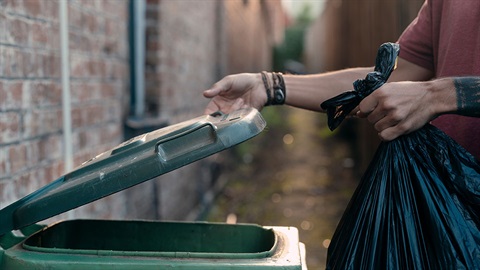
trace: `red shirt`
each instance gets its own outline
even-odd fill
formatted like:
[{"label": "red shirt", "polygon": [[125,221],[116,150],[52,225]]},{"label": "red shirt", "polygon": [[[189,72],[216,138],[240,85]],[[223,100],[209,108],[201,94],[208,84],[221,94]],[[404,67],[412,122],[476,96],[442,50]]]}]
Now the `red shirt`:
[{"label": "red shirt", "polygon": [[[417,17],[407,28],[399,39],[400,49],[400,57],[408,61],[433,71],[436,77],[480,76],[480,0],[464,0],[460,1],[450,0],[426,0]],[[480,160],[480,118],[475,118],[451,114],[439,116],[431,123],[441,129]]]}]

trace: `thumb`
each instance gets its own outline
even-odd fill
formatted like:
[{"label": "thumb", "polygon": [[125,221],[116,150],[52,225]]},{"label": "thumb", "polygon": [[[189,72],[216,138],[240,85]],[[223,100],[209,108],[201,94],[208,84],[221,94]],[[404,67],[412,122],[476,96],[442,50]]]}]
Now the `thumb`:
[{"label": "thumb", "polygon": [[222,90],[219,88],[211,87],[213,88],[208,89],[203,92],[203,96],[207,98],[211,98],[217,96]]},{"label": "thumb", "polygon": [[222,92],[226,92],[231,86],[232,82],[229,77],[230,76],[228,76],[217,82],[209,89],[208,89],[203,92],[204,97],[208,98],[212,98],[218,95],[221,95]]}]

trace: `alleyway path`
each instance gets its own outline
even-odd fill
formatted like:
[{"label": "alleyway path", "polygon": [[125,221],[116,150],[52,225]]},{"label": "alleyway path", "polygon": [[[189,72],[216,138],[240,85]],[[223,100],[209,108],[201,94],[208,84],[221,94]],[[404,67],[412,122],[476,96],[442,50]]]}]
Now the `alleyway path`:
[{"label": "alleyway path", "polygon": [[242,161],[237,163],[229,163],[222,177],[226,177],[229,181],[224,191],[218,198],[215,205],[209,215],[208,220],[214,222],[235,221],[239,223],[254,223],[267,226],[293,226],[299,229],[300,241],[305,243],[307,252],[307,265],[309,270],[325,268],[327,247],[339,220],[360,178],[354,171],[355,166],[349,143],[332,135],[325,127],[326,115],[296,109],[284,108],[268,108],[263,112],[268,120],[267,129],[257,137],[233,149]]}]

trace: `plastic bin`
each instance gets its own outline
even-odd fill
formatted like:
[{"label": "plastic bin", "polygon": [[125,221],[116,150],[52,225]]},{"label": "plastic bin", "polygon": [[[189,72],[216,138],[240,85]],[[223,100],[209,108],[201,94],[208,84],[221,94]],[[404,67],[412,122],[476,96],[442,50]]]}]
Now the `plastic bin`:
[{"label": "plastic bin", "polygon": [[201,117],[139,136],[87,162],[76,170],[60,178],[41,189],[0,210],[0,269],[8,270],[27,269],[217,269],[305,269],[303,245],[299,242],[297,229],[292,227],[264,227],[252,224],[232,224],[197,222],[171,222],[128,220],[67,220],[47,226],[37,225],[37,222],[142,182],[217,152],[255,136],[265,127],[265,121],[255,109],[244,109],[228,115],[220,114]]}]

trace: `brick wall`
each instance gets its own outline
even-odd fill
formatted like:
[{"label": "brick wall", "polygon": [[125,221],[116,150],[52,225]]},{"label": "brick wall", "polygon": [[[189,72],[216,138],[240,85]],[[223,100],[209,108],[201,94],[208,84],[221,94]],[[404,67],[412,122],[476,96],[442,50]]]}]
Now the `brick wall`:
[{"label": "brick wall", "polygon": [[[149,115],[162,119],[169,124],[174,124],[201,115],[207,103],[206,99],[202,98],[202,91],[208,88],[217,78],[215,71],[216,65],[218,60],[215,41],[216,35],[216,11],[220,2],[212,0],[198,1],[172,1],[151,0],[147,2],[146,31],[146,103]],[[211,158],[188,165],[142,185],[150,186],[150,190],[155,191],[147,193],[156,201],[154,212],[156,217],[163,219],[183,219],[191,214],[190,218],[196,218],[195,209],[205,207],[202,203],[206,191],[213,187],[212,177],[217,163]],[[143,199],[139,196],[135,196],[137,204],[145,207],[152,206],[151,201]],[[129,193],[146,194],[141,190],[131,189]]]},{"label": "brick wall", "polygon": [[[59,2],[54,0],[1,0],[0,5],[0,131],[0,208],[37,189],[65,173],[64,148],[62,118],[62,89],[60,79],[61,67],[60,63]],[[113,147],[123,140],[123,105],[128,82],[127,40],[126,23],[117,23],[126,21],[126,1],[68,1],[69,22],[71,89],[73,162],[75,166],[105,150]],[[117,217],[123,216],[123,212],[113,206],[125,201],[120,195],[93,204],[76,211],[76,216]]]},{"label": "brick wall", "polygon": [[[0,209],[65,174],[62,110],[59,4],[58,0],[0,0]],[[146,52],[145,67],[147,116],[171,124],[200,115],[207,101],[201,97],[201,92],[227,73],[239,71],[257,71],[270,68],[271,36],[254,23],[262,23],[258,18],[268,18],[265,12],[279,4],[279,0],[259,1],[218,1],[212,0],[196,1],[147,0]],[[128,0],[69,0],[68,4],[69,46],[73,159],[74,167],[125,140],[124,126],[129,114],[129,99],[130,93],[128,43]],[[189,214],[205,201],[205,193],[215,185],[215,175],[222,158],[216,155],[137,186],[110,196],[54,218],[110,218],[183,219],[196,217]],[[233,39],[232,35],[249,32],[243,39]],[[256,20],[249,24],[243,18]],[[245,51],[243,46],[248,43],[250,47]]]}]

